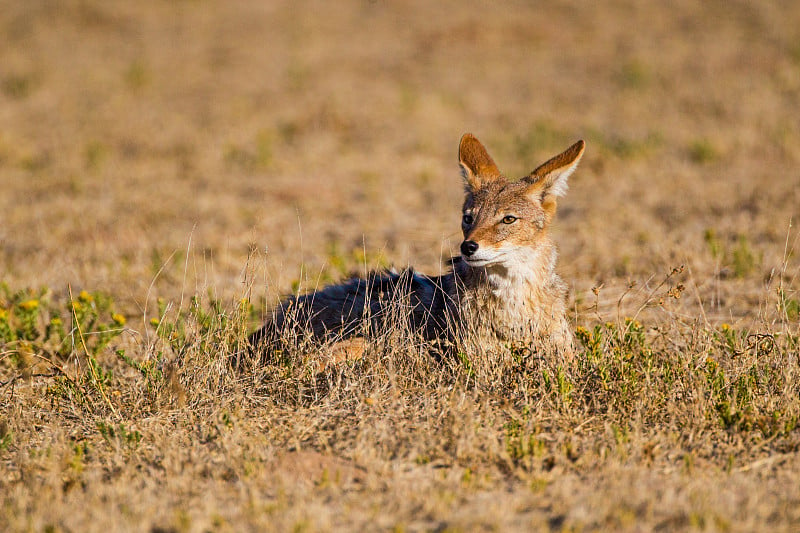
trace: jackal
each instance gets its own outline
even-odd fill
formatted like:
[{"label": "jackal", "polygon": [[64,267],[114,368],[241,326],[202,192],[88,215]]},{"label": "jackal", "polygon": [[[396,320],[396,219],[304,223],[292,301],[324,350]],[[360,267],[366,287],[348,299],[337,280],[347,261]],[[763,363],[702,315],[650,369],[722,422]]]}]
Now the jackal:
[{"label": "jackal", "polygon": [[[584,151],[585,142],[579,141],[517,181],[510,181],[501,174],[495,163],[479,140],[469,133],[462,137],[459,148],[459,158],[465,189],[461,226],[464,238],[460,245],[460,256],[452,258],[450,272],[440,276],[426,276],[412,271],[374,273],[286,300],[273,310],[271,320],[250,336],[249,342],[257,362],[269,359],[271,354],[286,347],[288,339],[306,338],[316,342],[350,342],[369,333],[378,333],[402,321],[415,334],[441,345],[457,346],[462,350],[493,354],[514,347],[561,358],[572,357],[573,337],[566,316],[566,285],[555,271],[557,251],[547,232],[556,212],[557,199],[567,191],[567,180],[576,168]],[[353,356],[345,350],[343,357]]]}]

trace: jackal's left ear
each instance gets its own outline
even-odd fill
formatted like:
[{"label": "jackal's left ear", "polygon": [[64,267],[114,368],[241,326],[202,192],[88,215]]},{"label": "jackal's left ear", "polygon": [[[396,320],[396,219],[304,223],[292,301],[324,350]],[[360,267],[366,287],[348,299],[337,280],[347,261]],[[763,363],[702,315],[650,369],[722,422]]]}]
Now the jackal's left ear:
[{"label": "jackal's left ear", "polygon": [[529,190],[531,194],[539,193],[543,202],[547,196],[557,197],[564,196],[568,188],[567,180],[577,167],[585,149],[585,142],[580,140],[560,154],[550,159],[538,167],[528,176],[523,179],[531,184]]},{"label": "jackal's left ear", "polygon": [[459,159],[464,179],[468,190],[474,191],[480,189],[481,185],[489,181],[497,180],[501,177],[500,171],[486,149],[474,135],[467,133],[462,136],[459,147]]}]

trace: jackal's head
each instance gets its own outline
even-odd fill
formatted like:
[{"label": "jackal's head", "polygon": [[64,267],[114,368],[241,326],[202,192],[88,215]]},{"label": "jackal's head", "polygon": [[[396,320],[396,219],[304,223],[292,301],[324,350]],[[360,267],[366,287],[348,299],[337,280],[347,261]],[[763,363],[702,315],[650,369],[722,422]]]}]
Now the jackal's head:
[{"label": "jackal's head", "polygon": [[579,163],[585,147],[584,141],[579,141],[562,153],[552,158],[518,181],[510,182],[502,175],[482,144],[471,134],[465,134],[460,141],[459,155],[466,191],[466,197],[463,208],[462,229],[465,238],[460,247],[463,260],[469,265],[475,267],[486,267],[497,266],[512,269],[524,263],[537,253],[538,248],[549,245],[546,231],[555,214],[557,197],[564,195],[567,189],[567,180]]}]

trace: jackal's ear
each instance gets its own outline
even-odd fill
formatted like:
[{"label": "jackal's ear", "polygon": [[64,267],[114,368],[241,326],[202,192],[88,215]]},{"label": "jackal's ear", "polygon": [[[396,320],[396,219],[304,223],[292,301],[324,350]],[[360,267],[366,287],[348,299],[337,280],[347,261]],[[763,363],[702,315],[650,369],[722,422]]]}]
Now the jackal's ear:
[{"label": "jackal's ear", "polygon": [[585,144],[584,140],[579,140],[562,153],[550,159],[538,167],[528,176],[523,179],[531,184],[530,193],[540,192],[543,200],[547,196],[559,197],[564,196],[568,188],[567,180],[577,167],[585,149]]},{"label": "jackal's ear", "polygon": [[459,159],[463,177],[468,190],[476,190],[480,188],[482,184],[498,179],[501,175],[497,166],[484,147],[476,137],[468,133],[461,138],[459,149]]}]

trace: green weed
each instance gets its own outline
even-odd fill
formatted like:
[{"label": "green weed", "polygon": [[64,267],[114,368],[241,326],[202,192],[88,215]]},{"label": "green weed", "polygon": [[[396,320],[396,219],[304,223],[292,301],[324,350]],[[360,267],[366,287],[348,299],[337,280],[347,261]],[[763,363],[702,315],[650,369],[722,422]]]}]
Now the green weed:
[{"label": "green weed", "polygon": [[99,433],[107,443],[116,449],[124,448],[127,449],[136,449],[139,445],[142,439],[142,435],[139,431],[127,429],[123,423],[116,424],[99,421],[96,425]]},{"label": "green weed", "polygon": [[[76,297],[60,301],[51,299],[51,293],[48,289],[12,291],[7,284],[0,284],[0,347],[22,376],[30,376],[35,369],[43,367],[55,375],[55,379],[46,391],[50,397],[86,406],[96,405],[89,401],[89,394],[98,393],[105,405],[114,410],[106,392],[113,379],[113,372],[99,363],[98,357],[112,341],[122,334],[126,321],[124,316],[115,312],[111,298],[100,292],[81,291]],[[68,375],[61,366],[68,361],[77,362],[80,373]]]},{"label": "green weed", "polygon": [[31,75],[25,75],[17,74],[15,75],[7,75],[0,82],[0,91],[6,96],[11,99],[18,100],[26,99],[34,90],[38,84],[36,78]]},{"label": "green weed", "polygon": [[272,130],[263,129],[257,132],[253,141],[242,144],[230,143],[224,148],[223,155],[223,160],[229,168],[249,172],[268,169],[273,164],[274,158],[274,147],[276,135]]},{"label": "green weed", "polygon": [[697,164],[705,164],[714,162],[718,160],[720,156],[719,150],[716,147],[709,139],[698,139],[692,142],[691,142],[687,149],[690,160]]},{"label": "green weed", "polygon": [[136,91],[140,90],[150,83],[151,74],[146,64],[140,60],[136,60],[131,62],[124,74],[124,80],[126,84],[131,90]]},{"label": "green weed", "polygon": [[13,440],[13,434],[10,429],[8,423],[4,418],[0,422],[0,452],[2,452],[9,448]]},{"label": "green weed", "polygon": [[790,297],[787,291],[781,287],[777,288],[778,298],[778,310],[786,320],[795,321],[800,317],[800,299]]},{"label": "green weed", "polygon": [[574,387],[572,383],[568,378],[563,368],[560,366],[553,370],[543,370],[542,375],[542,383],[545,391],[551,394],[558,404],[565,406],[569,405],[571,401],[571,394]]},{"label": "green weed", "polygon": [[536,458],[541,458],[545,453],[547,449],[545,443],[538,438],[536,430],[531,431],[526,428],[526,424],[521,420],[513,418],[504,424],[505,436],[505,447],[506,451],[512,460],[517,463],[525,459]]},{"label": "green weed", "polygon": [[105,144],[99,141],[90,141],[85,148],[84,160],[85,158],[85,168],[88,170],[97,170],[107,158],[109,150]]},{"label": "green weed", "polygon": [[738,235],[735,246],[730,247],[726,247],[723,242],[717,235],[714,229],[709,228],[704,231],[704,240],[712,257],[723,265],[731,267],[734,275],[739,278],[743,278],[754,272],[761,262],[761,256],[753,251],[750,245],[749,241],[745,235]]},{"label": "green weed", "polygon": [[468,355],[464,352],[459,350],[457,353],[457,356],[465,372],[467,377],[471,378],[475,376],[475,370],[472,361]]},{"label": "green weed", "polygon": [[723,247],[722,243],[718,237],[715,230],[711,228],[707,228],[704,233],[704,241],[706,242],[713,259],[721,259],[723,251]]},{"label": "green weed", "polygon": [[245,336],[248,323],[255,313],[253,305],[246,299],[240,300],[235,308],[231,309],[226,308],[222,301],[210,295],[205,303],[199,296],[192,296],[187,310],[169,311],[167,302],[163,299],[158,299],[158,316],[151,319],[150,324],[175,355],[181,358],[191,351],[203,354],[228,353],[242,342]]},{"label": "green weed", "polygon": [[19,361],[26,351],[57,361],[63,361],[72,356],[86,359],[94,364],[98,354],[124,331],[126,320],[124,316],[115,312],[111,298],[100,292],[81,291],[75,299],[70,299],[62,302],[52,301],[49,289],[12,291],[4,282],[0,287],[0,342],[10,353],[12,360]]},{"label": "green weed", "polygon": [[744,235],[740,235],[736,246],[732,252],[732,258],[735,276],[742,278],[751,273],[756,267],[759,260],[751,249],[748,240]]},{"label": "green weed", "polygon": [[623,63],[616,75],[617,82],[622,87],[626,89],[644,89],[649,83],[651,78],[651,74],[650,70],[646,64],[639,60],[633,60]]}]

